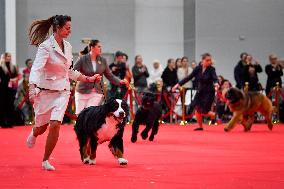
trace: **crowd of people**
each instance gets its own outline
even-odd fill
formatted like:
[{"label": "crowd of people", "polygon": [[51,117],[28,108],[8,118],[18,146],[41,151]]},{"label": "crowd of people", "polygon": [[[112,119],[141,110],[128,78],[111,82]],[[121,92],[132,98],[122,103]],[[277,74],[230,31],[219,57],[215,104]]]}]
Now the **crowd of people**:
[{"label": "crowd of people", "polygon": [[[197,65],[195,61],[190,62],[187,57],[172,59],[174,58],[168,58],[167,65],[164,69],[158,59],[154,60],[151,68],[148,69],[144,63],[141,55],[137,55],[134,60],[134,66],[130,69],[127,54],[121,51],[114,53],[114,62],[108,64],[101,55],[102,51],[102,46],[99,40],[91,40],[85,51],[81,51],[78,60],[74,62],[73,68],[78,71],[89,76],[96,74],[101,83],[77,82],[74,88],[74,100],[76,108],[74,114],[78,115],[82,109],[89,106],[102,104],[105,98],[104,94],[108,97],[124,98],[127,92],[127,86],[123,84],[125,80],[129,83],[133,80],[135,89],[138,95],[137,98],[140,98],[144,91],[151,91],[155,93],[160,93],[162,102],[164,97],[161,93],[166,93],[168,100],[178,107],[181,103],[174,102],[174,94],[180,89],[174,86],[178,83],[184,87],[185,93],[189,91],[195,95],[186,96],[186,102],[186,114],[191,115],[200,121],[199,116],[194,115],[193,111],[198,109],[198,102],[203,109],[207,106],[214,112],[207,116],[214,121],[221,122],[228,121],[230,116],[230,111],[226,105],[223,92],[232,86],[231,81],[225,78],[221,75],[217,75],[215,70],[216,77],[210,78],[215,84],[213,91],[211,86],[211,92],[205,91],[205,97],[210,98],[208,94],[212,94],[207,105],[203,101],[205,98],[198,99],[198,97],[206,87],[203,86],[199,79],[202,79],[206,64],[208,60],[210,67],[214,68],[213,61],[211,55],[207,53],[203,54],[201,60]],[[34,124],[34,114],[33,107],[28,95],[30,74],[33,63],[33,59],[28,59],[24,62],[26,66],[20,74],[18,67],[12,61],[11,54],[7,52],[1,55],[1,65],[0,69],[1,79],[1,105],[0,124],[2,128],[9,128],[15,125],[27,125]],[[236,87],[243,90],[247,81],[249,91],[262,91],[271,96],[271,90],[278,84],[281,89],[282,83],[283,69],[279,63],[276,55],[271,53],[268,57],[269,62],[264,69],[268,79],[264,88],[259,81],[258,76],[263,70],[261,65],[248,53],[241,53],[240,58],[234,69],[234,74]],[[109,81],[109,85],[105,94],[102,76],[103,74]],[[164,112],[169,111],[169,107],[164,102],[163,106]],[[196,73],[203,65],[203,72],[200,74]],[[164,121],[169,122],[169,119],[165,116]],[[210,62],[206,57],[210,57]],[[100,64],[95,64],[97,60]],[[219,89],[215,93],[215,88]],[[190,79],[183,80],[188,77]]]}]

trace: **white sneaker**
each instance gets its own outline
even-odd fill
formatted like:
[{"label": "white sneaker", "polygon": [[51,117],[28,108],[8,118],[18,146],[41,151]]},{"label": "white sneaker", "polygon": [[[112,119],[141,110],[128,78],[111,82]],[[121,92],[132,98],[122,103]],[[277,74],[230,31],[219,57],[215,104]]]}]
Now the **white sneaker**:
[{"label": "white sneaker", "polygon": [[96,160],[95,159],[91,160],[90,158],[89,163],[89,165],[95,165],[96,164]]},{"label": "white sneaker", "polygon": [[127,165],[128,161],[126,159],[122,158],[118,158],[118,161],[120,165]]},{"label": "white sneaker", "polygon": [[33,148],[35,144],[36,140],[36,138],[33,134],[33,128],[32,130],[28,137],[26,142],[28,147],[29,148]]},{"label": "white sneaker", "polygon": [[42,162],[42,167],[44,170],[53,171],[55,170],[54,166],[51,165],[48,161],[49,160],[46,160]]}]

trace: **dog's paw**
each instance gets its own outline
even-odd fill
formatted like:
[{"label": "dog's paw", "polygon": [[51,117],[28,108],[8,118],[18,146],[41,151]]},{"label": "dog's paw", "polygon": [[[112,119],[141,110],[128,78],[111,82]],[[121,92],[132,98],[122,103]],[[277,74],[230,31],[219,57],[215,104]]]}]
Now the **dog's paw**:
[{"label": "dog's paw", "polygon": [[84,158],[83,163],[86,164],[92,165],[96,164],[96,160],[95,159],[91,160],[93,159],[90,159],[90,157],[86,157],[88,158]]},{"label": "dog's paw", "polygon": [[90,157],[86,157],[85,159],[84,157],[83,163],[85,164],[89,164],[90,159],[88,158]]},{"label": "dog's paw", "polygon": [[118,158],[118,161],[120,165],[127,165],[128,161],[126,159],[122,158]]},{"label": "dog's paw", "polygon": [[153,141],[154,139],[154,135],[150,135],[149,140],[149,141]]},{"label": "dog's paw", "polygon": [[268,127],[271,132],[273,129],[273,124],[268,124]]},{"label": "dog's paw", "polygon": [[226,126],[224,129],[225,132],[229,132],[230,131]]},{"label": "dog's paw", "polygon": [[96,160],[94,158],[93,160],[89,159],[89,165],[95,165],[96,164]]},{"label": "dog's paw", "polygon": [[137,136],[136,135],[132,135],[131,140],[132,143],[135,143],[137,140]]},{"label": "dog's paw", "polygon": [[141,135],[142,139],[145,140],[147,139],[148,135],[148,133],[144,132],[142,132]]}]

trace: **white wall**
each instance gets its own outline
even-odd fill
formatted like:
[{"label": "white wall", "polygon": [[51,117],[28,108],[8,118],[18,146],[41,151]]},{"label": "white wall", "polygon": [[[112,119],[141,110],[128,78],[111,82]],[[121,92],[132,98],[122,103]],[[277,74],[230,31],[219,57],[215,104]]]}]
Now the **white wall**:
[{"label": "white wall", "polygon": [[22,0],[17,2],[17,57],[23,67],[25,59],[30,57],[35,58],[36,48],[29,45],[27,32],[28,28],[34,19],[44,19],[57,14],[66,14],[72,16],[72,31],[71,35],[67,40],[73,45],[73,52],[79,52],[85,45],[81,43],[81,39],[87,37],[101,40],[103,47],[103,52],[108,53],[113,53],[118,50],[121,50],[129,54],[131,59],[133,59],[134,53],[134,40],[135,42],[134,33],[134,22],[135,18],[134,14],[135,2],[131,0],[86,0],[82,1],[74,0]]},{"label": "white wall", "polygon": [[28,28],[34,19],[44,19],[56,14],[69,14],[72,18],[72,33],[68,40],[72,44],[74,53],[79,51],[84,47],[80,40],[84,37],[99,38],[102,42],[104,52],[112,53],[119,49],[129,54],[129,62],[132,66],[134,61],[134,57],[137,53],[142,55],[146,64],[151,68],[153,59],[160,59],[162,64],[166,65],[166,60],[171,57],[175,58],[183,55],[183,0],[124,0],[85,0],[80,3],[76,0],[63,0],[59,1],[55,0],[22,0],[17,2],[17,55],[20,65],[24,66],[25,59],[30,57],[34,59],[36,48],[29,45],[27,33]]},{"label": "white wall", "polygon": [[136,0],[135,15],[135,54],[141,54],[143,58],[144,62],[148,67],[148,68],[152,68],[152,61],[155,59],[159,59],[164,67],[166,66],[166,62],[168,58],[175,58],[183,56],[183,0]]},{"label": "white wall", "polygon": [[0,26],[1,24],[0,31],[0,54],[4,53],[5,51],[5,46],[6,42],[5,37],[5,27],[2,26],[5,26],[5,0],[0,0]]},{"label": "white wall", "polygon": [[[217,74],[220,74],[233,81],[233,69],[239,59],[240,52],[246,51],[259,60],[263,68],[268,61],[267,55],[272,52],[278,53],[279,57],[284,57],[284,24],[283,20],[284,16],[284,0],[200,0],[196,0],[196,55],[197,59],[200,59],[200,54],[207,52],[211,52],[216,61]],[[259,76],[262,84],[265,88],[266,79],[266,75],[263,71]],[[239,40],[240,35],[244,36],[245,40]]]},{"label": "white wall", "polygon": [[188,57],[190,62],[193,60],[195,60],[195,50],[196,46],[195,35],[196,30],[195,17],[195,0],[184,0],[184,21],[183,19],[184,25],[184,55]]}]

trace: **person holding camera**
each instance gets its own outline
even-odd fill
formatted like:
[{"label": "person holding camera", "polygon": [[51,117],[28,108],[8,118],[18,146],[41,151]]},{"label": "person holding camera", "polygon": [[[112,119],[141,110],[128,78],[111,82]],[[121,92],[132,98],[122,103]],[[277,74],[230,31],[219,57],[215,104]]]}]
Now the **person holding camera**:
[{"label": "person holding camera", "polygon": [[244,68],[245,72],[244,73],[244,80],[245,84],[247,82],[249,83],[249,87],[248,90],[251,91],[260,91],[262,90],[262,86],[260,82],[259,83],[258,73],[260,73],[262,72],[262,68],[258,61],[253,59],[252,55],[248,54],[245,59],[245,62],[246,64]]},{"label": "person holding camera", "polygon": [[270,64],[267,64],[265,67],[265,73],[267,74],[267,78],[266,89],[265,88],[266,95],[270,95],[269,94],[274,86],[275,88],[277,81],[279,84],[280,89],[282,87],[282,83],[281,76],[283,76],[283,73],[281,65],[277,62],[278,59],[276,54],[270,54],[269,57]]},{"label": "person holding camera", "polygon": [[[125,53],[121,52],[122,51],[117,51],[115,54],[115,58],[114,62],[109,65],[109,67],[113,75],[114,75],[120,79],[124,79],[126,75],[126,70],[127,70],[126,66]],[[110,95],[110,96],[118,98],[123,98],[127,90],[125,86],[121,86],[120,89],[120,93],[118,90],[119,88],[120,87],[112,83],[110,84],[111,88],[109,93]]]}]

